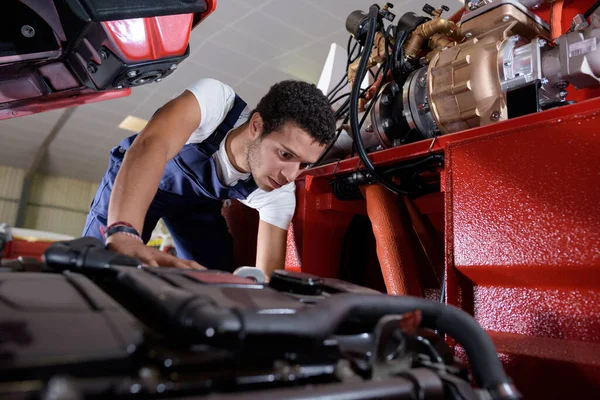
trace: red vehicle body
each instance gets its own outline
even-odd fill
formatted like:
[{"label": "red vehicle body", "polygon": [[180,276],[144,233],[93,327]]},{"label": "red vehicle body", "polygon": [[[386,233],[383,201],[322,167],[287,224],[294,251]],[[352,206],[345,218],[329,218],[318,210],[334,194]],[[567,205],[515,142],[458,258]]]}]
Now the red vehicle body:
[{"label": "red vehicle body", "polygon": [[[15,1],[15,9],[3,16],[8,20],[34,21],[37,31],[31,27],[36,45],[27,44],[20,47],[16,37],[14,49],[0,54],[0,120],[84,104],[113,99],[130,95],[132,87],[150,83],[167,77],[189,54],[189,38],[191,30],[215,10],[216,0],[198,0],[187,2],[157,2],[150,0],[133,3],[130,8],[117,11],[111,2],[79,1],[57,2],[50,0],[36,1]],[[142,18],[116,19],[115,13],[127,15],[152,15]],[[178,13],[181,7],[201,11],[185,14]],[[43,43],[41,37],[46,32],[47,43]],[[2,40],[9,42],[10,38]]]},{"label": "red vehicle body", "polygon": [[[335,198],[330,183],[335,176],[361,168],[357,157],[309,170],[297,182],[297,210],[289,233],[286,269],[328,277],[346,279],[396,295],[411,295],[440,298],[440,281],[445,281],[444,301],[470,312],[493,338],[509,375],[526,398],[591,398],[600,391],[600,136],[597,125],[600,120],[600,92],[596,90],[570,91],[569,99],[577,103],[486,126],[376,152],[369,155],[376,166],[392,165],[429,154],[445,154],[445,167],[430,177],[440,181],[441,191],[418,198],[400,197],[375,184],[362,188],[363,199],[344,201]],[[111,41],[129,60],[152,59],[180,53],[185,47],[173,29],[191,29],[194,20],[189,14],[103,24]],[[240,265],[253,265],[256,250],[246,244],[256,242],[257,213],[235,203],[223,211],[229,220]],[[80,90],[77,97],[50,97],[2,112],[5,118],[125,95],[129,91],[88,92]],[[566,2],[562,13],[563,30],[567,29],[574,15],[591,6],[592,0]],[[360,277],[345,270],[353,246],[362,252]],[[131,25],[144,26],[149,42],[130,42],[124,34]],[[357,215],[367,216],[371,223],[351,226]],[[549,5],[537,12],[548,20]],[[171,27],[166,30],[156,30],[157,26]]]}]

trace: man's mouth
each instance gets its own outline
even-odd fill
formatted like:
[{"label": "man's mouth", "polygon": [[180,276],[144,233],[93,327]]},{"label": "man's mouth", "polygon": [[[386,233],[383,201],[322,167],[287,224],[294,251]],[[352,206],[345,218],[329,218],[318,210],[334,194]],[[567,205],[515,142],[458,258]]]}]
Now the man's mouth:
[{"label": "man's mouth", "polygon": [[277,189],[281,187],[283,185],[279,183],[273,179],[269,177],[270,182],[274,189]]}]

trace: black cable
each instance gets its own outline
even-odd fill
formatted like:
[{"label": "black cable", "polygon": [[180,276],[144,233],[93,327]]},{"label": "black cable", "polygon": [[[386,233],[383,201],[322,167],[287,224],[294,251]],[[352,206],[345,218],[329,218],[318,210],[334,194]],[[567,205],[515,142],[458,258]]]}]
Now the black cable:
[{"label": "black cable", "polygon": [[[338,88],[344,83],[345,80],[347,84],[347,73],[342,76],[342,77],[338,83],[333,87],[327,95],[328,99],[331,99],[337,92],[334,93],[334,91],[338,90],[339,92]],[[352,40],[352,36],[349,36],[349,37],[347,45],[347,50],[348,56],[346,66],[346,70],[350,63],[350,45]],[[356,43],[355,45],[352,49],[352,53],[356,47]],[[341,87],[345,87],[345,85]]]},{"label": "black cable", "polygon": [[600,0],[599,0],[588,9],[584,14],[584,18],[587,20],[594,12],[599,6],[600,8]]},{"label": "black cable", "polygon": [[350,92],[343,94],[330,101],[331,104],[335,104],[338,101],[346,97],[348,97],[350,96]]},{"label": "black cable", "polygon": [[314,167],[318,166],[322,163],[329,152],[333,147],[339,138],[343,129],[343,126],[348,123],[347,122],[350,116],[346,116],[340,127],[337,130],[335,138],[327,147],[313,166]]},{"label": "black cable", "polygon": [[[389,190],[399,194],[406,195],[409,193],[402,190],[392,182],[388,180],[377,172],[373,164],[366,153],[360,132],[358,117],[358,104],[360,88],[360,84],[355,84],[352,88],[350,99],[350,118],[351,130],[356,133],[353,137],[356,149],[359,157],[372,177]],[[370,24],[365,46],[367,50],[373,46],[374,38],[377,28],[377,19],[379,10],[378,6],[374,4],[369,9],[369,22]],[[356,82],[362,82],[366,72],[366,65],[368,61],[368,57],[362,57],[357,72]]]},{"label": "black cable", "polygon": [[[313,167],[320,165],[337,140],[338,140],[342,130],[343,130],[343,126],[347,124],[349,117],[349,112],[343,112],[338,116],[336,113],[336,119],[345,118],[341,125],[338,129],[334,141],[330,143],[326,149],[315,163]],[[360,129],[361,129],[375,102],[376,98],[373,98],[370,102],[360,122]],[[387,73],[386,64],[382,64],[378,69],[375,75],[375,79],[383,71],[383,77]],[[352,93],[346,93],[331,101],[331,104],[333,104],[341,98],[350,96]],[[370,89],[375,82],[374,80],[361,94],[361,98]],[[379,83],[375,93],[378,93],[382,84],[383,78]],[[347,99],[343,106],[339,110],[349,103],[349,99]],[[353,157],[353,149],[351,155]]]},{"label": "black cable", "polygon": [[346,75],[345,75],[343,80],[344,84],[340,87],[331,92],[328,96],[328,98],[330,102],[330,104],[334,104],[334,101],[331,100],[342,90],[347,86],[349,82]]},{"label": "black cable", "polygon": [[[397,82],[398,81],[398,77],[396,65],[396,61],[393,57],[393,47],[390,41],[390,30],[395,26],[391,25],[385,31],[382,26],[381,31],[382,35],[383,34],[385,42],[385,47],[386,61],[388,64],[393,80]],[[390,48],[392,48],[392,54],[388,53]]]},{"label": "black cable", "polygon": [[442,155],[433,155],[416,161],[408,164],[404,164],[391,167],[383,171],[384,174],[388,174],[398,172],[403,170],[410,169],[424,165],[434,160],[442,160]]}]

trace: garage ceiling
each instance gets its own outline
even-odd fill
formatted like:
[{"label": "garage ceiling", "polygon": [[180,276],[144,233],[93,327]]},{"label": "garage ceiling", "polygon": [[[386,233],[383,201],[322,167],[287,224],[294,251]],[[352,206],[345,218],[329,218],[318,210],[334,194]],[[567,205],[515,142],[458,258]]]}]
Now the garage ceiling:
[{"label": "garage ceiling", "polygon": [[[251,107],[266,93],[270,85],[284,79],[301,79],[316,84],[331,44],[346,46],[348,37],[345,27],[345,19],[350,12],[358,9],[366,11],[372,2],[363,0],[217,0],[217,10],[193,30],[190,41],[191,53],[176,72],[161,82],[135,88],[129,97],[80,106],[52,143],[40,167],[40,172],[99,182],[107,166],[109,150],[131,133],[117,127],[128,114],[148,120],[155,110],[184,90],[187,85],[200,78],[211,77],[231,85]],[[58,110],[39,114],[0,121],[0,134],[2,141],[0,148],[0,164],[24,168],[28,167],[41,143],[64,110]],[[397,17],[408,11],[419,12],[425,3],[421,1],[401,0],[392,2]],[[460,0],[431,0],[427,3],[438,7],[445,3],[454,12],[462,5]]]}]

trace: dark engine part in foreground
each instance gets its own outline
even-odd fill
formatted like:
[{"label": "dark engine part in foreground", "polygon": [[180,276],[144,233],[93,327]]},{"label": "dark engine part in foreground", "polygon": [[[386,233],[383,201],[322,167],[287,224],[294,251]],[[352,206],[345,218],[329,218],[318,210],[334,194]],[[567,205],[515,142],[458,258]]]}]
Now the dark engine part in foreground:
[{"label": "dark engine part in foreground", "polygon": [[[167,398],[219,394],[220,398],[243,399],[318,398],[332,394],[338,399],[413,398],[477,399],[481,398],[516,399],[520,396],[504,373],[490,338],[469,315],[453,307],[420,298],[389,296],[345,282],[283,271],[274,273],[268,286],[224,272],[137,267],[137,261],[106,251],[96,239],[84,238],[52,245],[45,253],[45,263],[39,263],[39,272],[11,272],[35,270],[35,265],[21,266],[19,261],[3,261],[0,276],[0,397],[14,399],[37,398],[70,398],[148,396]],[[441,336],[442,332],[454,337],[466,349],[478,388],[474,388],[465,368],[458,364]]]}]

